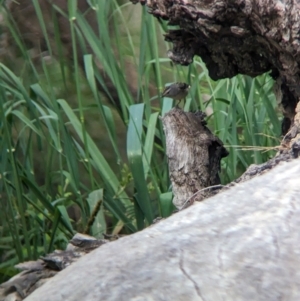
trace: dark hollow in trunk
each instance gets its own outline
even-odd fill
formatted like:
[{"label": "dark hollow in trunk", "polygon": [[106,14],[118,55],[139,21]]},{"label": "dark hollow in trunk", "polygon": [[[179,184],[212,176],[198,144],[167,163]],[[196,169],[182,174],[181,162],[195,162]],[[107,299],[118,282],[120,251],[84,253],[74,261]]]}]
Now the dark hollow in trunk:
[{"label": "dark hollow in trunk", "polygon": [[164,129],[166,136],[166,145],[169,168],[169,173],[172,184],[172,188],[174,195],[173,203],[179,210],[187,206],[196,200],[200,201],[214,194],[214,188],[210,189],[205,188],[220,184],[219,172],[220,170],[220,162],[222,158],[228,155],[228,153],[220,139],[212,134],[210,130],[206,127],[206,123],[204,119],[205,114],[201,112],[192,113],[190,112],[184,112],[178,108],[174,108],[162,118]]}]

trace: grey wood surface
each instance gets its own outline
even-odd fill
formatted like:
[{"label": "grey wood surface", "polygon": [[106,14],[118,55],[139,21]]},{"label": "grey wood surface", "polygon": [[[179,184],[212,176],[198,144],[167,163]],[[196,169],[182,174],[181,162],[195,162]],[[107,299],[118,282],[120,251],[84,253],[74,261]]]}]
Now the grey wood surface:
[{"label": "grey wood surface", "polygon": [[241,300],[270,301],[279,300],[300,301],[300,159],[291,162],[282,164],[266,174],[240,184],[203,202],[198,203],[147,229],[138,233],[104,245],[92,252],[61,272],[25,299],[26,301],[117,300],[140,300],[168,300],[237,301]]}]

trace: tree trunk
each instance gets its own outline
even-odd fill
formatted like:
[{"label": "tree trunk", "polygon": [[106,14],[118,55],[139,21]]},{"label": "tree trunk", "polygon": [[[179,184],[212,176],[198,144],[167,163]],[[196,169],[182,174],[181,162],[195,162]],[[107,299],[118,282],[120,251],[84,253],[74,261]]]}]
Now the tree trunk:
[{"label": "tree trunk", "polygon": [[227,150],[223,147],[223,143],[218,137],[214,136],[206,126],[205,118],[205,114],[201,112],[193,113],[189,112],[187,113],[178,108],[174,108],[162,118],[164,129],[166,136],[166,152],[168,159],[170,179],[172,183],[172,188],[174,196],[173,203],[178,209],[182,209],[188,206],[195,201],[200,201],[214,194],[216,186],[220,183],[219,175],[220,167],[220,160],[228,155]]},{"label": "tree trunk", "polygon": [[181,29],[169,30],[165,37],[169,41],[174,45],[168,54],[174,63],[187,65],[192,62],[195,55],[199,55],[206,64],[211,78],[215,80],[223,78],[229,78],[239,74],[255,76],[271,71],[271,75],[277,82],[277,89],[280,93],[280,100],[285,118],[283,122],[283,134],[286,134],[292,124],[296,105],[299,100],[300,92],[300,34],[299,30],[300,24],[299,13],[300,5],[299,1],[285,0],[195,0],[191,1],[183,0],[131,0],[131,2],[145,4],[154,16],[168,20],[169,25],[177,25]]},{"label": "tree trunk", "polygon": [[[199,55],[206,64],[212,78],[217,79],[234,76],[239,73],[255,76],[270,71],[281,93],[281,102],[285,118],[283,130],[285,136],[282,143],[282,151],[273,159],[264,165],[251,167],[231,188],[201,203],[196,204],[141,232],[100,247],[61,272],[25,299],[29,301],[90,300],[202,300],[208,301],[271,300],[299,300],[300,270],[299,247],[300,205],[297,201],[300,197],[300,160],[295,160],[272,169],[283,159],[290,160],[299,157],[300,109],[295,110],[300,95],[299,80],[299,5],[296,1],[256,0],[192,0],[130,0],[147,5],[153,15],[169,20],[169,25],[179,25],[180,29],[169,31],[165,38],[175,44],[168,55],[176,63],[186,65],[192,62],[194,55]],[[167,137],[167,148],[174,191],[185,200],[204,187],[217,184],[219,163],[226,152],[220,140],[212,135],[205,126],[202,116],[180,112],[176,109],[165,116],[163,121]],[[241,184],[241,182],[271,169],[268,173]],[[208,195],[199,194],[200,199]],[[182,189],[186,184],[187,192]]]},{"label": "tree trunk", "polygon": [[[196,0],[192,1],[178,0],[130,0],[134,3],[146,4],[149,10],[154,16],[168,20],[168,25],[177,25],[181,29],[169,30],[165,36],[166,40],[173,43],[173,47],[168,54],[174,63],[187,65],[192,62],[195,55],[199,55],[206,64],[211,78],[215,80],[234,76],[241,73],[252,76],[256,76],[271,70],[271,75],[276,81],[276,88],[283,110],[284,118],[282,127],[283,140],[278,155],[268,162],[259,166],[252,166],[237,182],[243,181],[265,172],[284,160],[288,161],[299,156],[300,142],[300,104],[298,104],[300,93],[299,81],[300,77],[300,38],[299,29],[300,25],[299,12],[300,4],[296,1],[271,0],[267,1],[253,0]],[[211,191],[203,191],[204,188],[219,183],[216,179],[211,180],[211,175],[217,176],[221,157],[219,152],[209,152],[207,145],[212,144],[200,134],[202,125],[195,125],[186,114],[184,122],[178,118],[172,120],[164,118],[164,126],[166,130],[167,153],[169,160],[170,177],[172,182],[174,197],[174,204],[179,208],[189,200],[196,197],[200,200],[210,195]],[[210,134],[216,142],[221,150],[222,142]],[[193,128],[194,141],[188,138]],[[177,127],[181,127],[176,134],[173,132]],[[214,167],[209,162],[215,162]]]}]

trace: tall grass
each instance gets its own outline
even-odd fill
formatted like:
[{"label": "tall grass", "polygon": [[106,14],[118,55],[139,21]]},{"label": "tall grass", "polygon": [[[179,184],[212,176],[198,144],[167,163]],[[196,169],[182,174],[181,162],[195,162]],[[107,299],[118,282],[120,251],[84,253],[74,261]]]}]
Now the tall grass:
[{"label": "tall grass", "polygon": [[[222,183],[232,181],[252,163],[263,163],[274,153],[265,151],[277,145],[280,131],[275,98],[272,92],[272,81],[267,74],[255,79],[241,76],[217,82],[211,81],[204,65],[198,57],[190,67],[173,66],[165,54],[169,46],[161,38],[162,28],[152,16],[147,13],[145,7],[140,7],[139,20],[133,27],[129,26],[131,5],[127,3],[121,5],[114,1],[90,1],[100,30],[100,39],[92,29],[83,14],[77,11],[76,1],[69,1],[68,12],[63,12],[57,7],[53,7],[56,12],[65,16],[69,21],[74,58],[84,49],[84,67],[82,71],[76,58],[69,67],[64,56],[59,29],[56,25],[54,35],[56,49],[52,49],[53,42],[49,36],[38,1],[32,0],[48,47],[47,55],[41,54],[39,65],[32,59],[13,21],[8,13],[7,26],[22,57],[19,66],[11,71],[4,63],[0,64],[0,178],[1,199],[0,206],[0,281],[15,273],[11,267],[18,262],[37,258],[55,248],[64,248],[67,242],[76,231],[84,231],[99,238],[106,234],[133,233],[146,227],[158,216],[168,217],[173,211],[172,196],[168,174],[164,135],[159,117],[171,109],[174,104],[171,99],[158,97],[167,82],[186,81],[192,85],[190,94],[184,106],[185,110],[206,110],[210,127],[223,141],[231,153],[222,163]],[[108,77],[116,89],[119,101],[118,108],[112,104],[115,100],[107,82]],[[129,61],[136,80],[125,76],[124,70]],[[78,220],[70,220],[69,213],[74,207],[80,214]],[[99,72],[99,63],[105,72]],[[133,82],[136,92],[132,93]],[[53,22],[57,25],[54,13]]]}]

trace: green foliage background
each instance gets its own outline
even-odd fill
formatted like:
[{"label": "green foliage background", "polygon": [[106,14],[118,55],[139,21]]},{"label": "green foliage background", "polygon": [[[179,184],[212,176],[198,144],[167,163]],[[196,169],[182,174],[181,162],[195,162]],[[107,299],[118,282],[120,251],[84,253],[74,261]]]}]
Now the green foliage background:
[{"label": "green foliage background", "polygon": [[[32,58],[2,1],[2,13],[7,16],[5,23],[20,56],[13,61],[2,61],[0,67],[0,283],[17,272],[12,268],[16,263],[34,259],[57,248],[64,248],[75,232],[83,231],[100,238],[104,234],[133,233],[146,227],[158,216],[168,217],[173,211],[172,196],[168,174],[164,135],[160,118],[175,105],[171,99],[158,97],[166,84],[176,81],[183,81],[191,84],[191,91],[184,105],[186,111],[202,110],[208,112],[208,125],[223,142],[231,154],[222,161],[222,180],[224,184],[237,178],[249,165],[262,163],[272,156],[280,134],[280,128],[271,78],[266,74],[254,79],[240,75],[234,78],[213,82],[200,58],[196,58],[189,67],[174,66],[167,57],[166,51],[173,46],[163,42],[162,36],[167,28],[146,12],[146,8],[126,2],[108,1],[90,1],[93,12],[96,16],[101,34],[100,39],[89,26],[84,14],[77,12],[76,1],[70,1],[67,14],[54,7],[59,14],[65,14],[71,30],[73,52],[75,57],[80,47],[91,50],[84,55],[84,71],[80,68],[78,60],[71,61],[63,55],[63,51],[57,56],[52,55],[51,43],[46,29],[47,25],[41,12],[38,1],[32,0],[47,43],[47,52],[39,53],[37,59]],[[113,105],[106,79],[96,66],[100,62],[116,89],[120,102],[119,110]],[[129,60],[132,66],[131,71],[136,77],[136,93],[132,93],[130,83],[135,81],[124,74],[125,66]],[[55,42],[58,49],[63,49],[57,29]],[[72,219],[68,217],[73,209],[80,215]],[[108,97],[97,88],[107,92]]]}]

